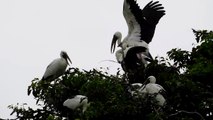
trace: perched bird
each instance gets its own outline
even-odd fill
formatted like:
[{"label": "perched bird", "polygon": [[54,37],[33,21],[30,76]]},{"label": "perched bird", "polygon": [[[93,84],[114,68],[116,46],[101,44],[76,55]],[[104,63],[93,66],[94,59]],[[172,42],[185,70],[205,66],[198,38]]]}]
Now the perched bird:
[{"label": "perched bird", "polygon": [[155,99],[156,99],[157,103],[159,106],[163,106],[164,105],[166,101],[163,95],[163,93],[164,95],[166,91],[165,90],[161,85],[157,84],[156,83],[156,78],[154,76],[150,76],[146,79],[151,83],[146,84],[145,89],[148,94],[153,95],[154,95]]},{"label": "perched bird", "polygon": [[64,74],[65,70],[66,72],[67,65],[69,65],[69,61],[72,65],[72,63],[68,55],[65,51],[61,51],[60,56],[61,57],[54,60],[48,65],[44,74],[42,78],[42,80],[45,80],[50,81],[55,79],[59,77]]},{"label": "perched bird", "polygon": [[165,11],[161,4],[160,5],[158,1],[155,2],[151,1],[141,10],[135,0],[124,0],[123,9],[123,15],[125,19],[128,26],[128,35],[121,42],[122,36],[121,32],[116,32],[113,37],[111,45],[111,50],[112,54],[115,50],[116,42],[117,40],[118,47],[122,48],[116,52],[116,57],[118,62],[122,64],[123,64],[122,67],[125,71],[129,72],[128,71],[133,69],[136,67],[141,66],[141,64],[147,65],[147,60],[151,61],[153,60],[151,55],[149,52],[148,44],[152,41],[157,23],[158,23],[161,17],[165,15]]},{"label": "perched bird", "polygon": [[[157,103],[159,106],[163,106],[164,105],[166,101],[163,95],[164,95],[166,91],[165,90],[161,85],[157,84],[156,83],[156,78],[153,76],[149,76],[145,82],[144,84],[138,83],[135,83],[131,84],[131,88],[132,89],[128,90],[134,98],[138,98],[138,96],[145,97],[147,97],[147,95],[152,96],[154,97],[157,102]],[[150,82],[147,84],[145,84],[148,80]]]},{"label": "perched bird", "polygon": [[84,113],[89,105],[88,100],[89,99],[85,96],[81,95],[76,95],[74,98],[65,100],[63,104],[63,106],[64,106],[70,109],[75,110],[80,107],[84,107],[83,108],[82,112]]}]

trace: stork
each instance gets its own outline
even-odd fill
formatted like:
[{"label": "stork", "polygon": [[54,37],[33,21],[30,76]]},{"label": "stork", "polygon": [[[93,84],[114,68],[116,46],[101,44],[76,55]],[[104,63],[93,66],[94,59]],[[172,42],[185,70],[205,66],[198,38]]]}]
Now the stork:
[{"label": "stork", "polygon": [[160,4],[159,5],[159,1],[154,2],[152,1],[150,2],[141,10],[135,0],[124,0],[123,9],[123,15],[125,19],[128,26],[128,33],[126,37],[121,42],[122,36],[121,32],[116,32],[113,37],[111,44],[111,53],[114,53],[116,44],[116,42],[121,49],[116,52],[116,57],[118,62],[122,64],[124,64],[125,68],[124,71],[129,69],[133,69],[139,65],[137,64],[141,64],[141,61],[145,66],[147,65],[147,61],[152,61],[153,59],[150,53],[149,52],[148,44],[152,41],[157,23],[158,23],[161,17],[165,15],[164,7]]},{"label": "stork", "polygon": [[76,96],[70,99],[65,100],[63,104],[63,106],[64,106],[72,110],[75,110],[80,107],[84,107],[83,108],[82,112],[84,113],[89,105],[88,100],[88,98],[86,96],[82,95],[76,95]]},{"label": "stork", "polygon": [[[157,101],[157,105],[162,106],[164,106],[166,101],[163,95],[164,95],[166,91],[165,90],[161,85],[157,84],[156,83],[156,78],[153,76],[149,76],[145,82],[144,83],[144,84],[138,83],[135,83],[131,84],[132,90],[129,90],[129,91],[134,98],[138,98],[138,96],[140,96],[144,98],[148,95],[153,96],[153,98]],[[145,84],[147,81],[149,81],[149,83],[147,84]]]},{"label": "stork", "polygon": [[44,74],[42,78],[42,80],[45,80],[50,81],[55,79],[59,77],[65,73],[63,72],[65,72],[68,65],[69,65],[69,61],[71,65],[72,63],[68,55],[65,51],[61,51],[60,56],[61,57],[54,60],[48,65]]},{"label": "stork", "polygon": [[145,89],[148,94],[153,95],[154,95],[154,97],[156,100],[158,105],[160,106],[164,106],[166,101],[163,95],[163,93],[164,95],[166,91],[165,90],[161,85],[157,84],[156,83],[156,78],[154,76],[150,76],[146,79],[150,82],[144,87],[146,88],[142,88],[140,89]]}]

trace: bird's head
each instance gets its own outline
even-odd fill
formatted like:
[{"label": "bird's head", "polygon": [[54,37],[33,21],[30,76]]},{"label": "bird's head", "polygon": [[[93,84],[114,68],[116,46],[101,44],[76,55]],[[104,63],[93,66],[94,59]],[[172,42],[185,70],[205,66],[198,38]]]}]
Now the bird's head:
[{"label": "bird's head", "polygon": [[122,34],[120,32],[116,32],[113,36],[113,38],[111,44],[111,53],[114,53],[116,45],[116,43],[117,41],[118,47],[121,47],[122,43],[121,42]]},{"label": "bird's head", "polygon": [[[61,51],[60,55],[61,57],[62,58],[63,58],[67,61],[68,65],[73,64],[72,63],[72,62],[68,55],[65,51]],[[68,61],[69,61],[69,62],[68,63]],[[70,61],[70,64],[69,63]]]},{"label": "bird's head", "polygon": [[156,78],[154,76],[150,76],[146,79],[149,80],[150,83],[156,83]]}]

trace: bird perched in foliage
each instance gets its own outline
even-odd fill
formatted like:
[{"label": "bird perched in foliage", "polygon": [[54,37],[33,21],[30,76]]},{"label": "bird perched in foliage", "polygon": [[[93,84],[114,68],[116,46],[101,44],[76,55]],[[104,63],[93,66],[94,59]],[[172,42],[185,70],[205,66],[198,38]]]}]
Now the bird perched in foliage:
[{"label": "bird perched in foliage", "polygon": [[165,104],[166,100],[163,95],[165,95],[166,91],[165,90],[161,85],[157,84],[156,83],[156,78],[154,76],[150,76],[146,79],[150,82],[147,84],[146,84],[145,88],[144,88],[146,92],[150,95],[153,95],[156,100],[158,105],[161,106],[163,106]]},{"label": "bird perched in foliage", "polygon": [[61,57],[54,60],[48,65],[44,74],[42,78],[42,80],[52,81],[53,80],[59,77],[65,73],[66,69],[69,64],[69,61],[71,65],[72,63],[68,55],[65,51],[61,51],[60,56]]},{"label": "bird perched in foliage", "polygon": [[145,82],[149,81],[149,83],[147,84],[135,83],[131,84],[131,86],[132,90],[131,88],[129,91],[134,98],[138,98],[140,96],[144,98],[144,97],[151,96],[156,100],[158,105],[161,106],[163,106],[164,105],[166,101],[163,95],[165,95],[165,90],[161,85],[157,84],[156,83],[156,78],[153,76],[149,76]]},{"label": "bird perched in foliage", "polygon": [[88,100],[89,99],[85,96],[81,95],[76,95],[76,96],[70,99],[65,100],[63,104],[63,106],[65,106],[70,109],[75,110],[80,107],[84,108],[83,109],[82,112],[84,113],[89,105]]}]

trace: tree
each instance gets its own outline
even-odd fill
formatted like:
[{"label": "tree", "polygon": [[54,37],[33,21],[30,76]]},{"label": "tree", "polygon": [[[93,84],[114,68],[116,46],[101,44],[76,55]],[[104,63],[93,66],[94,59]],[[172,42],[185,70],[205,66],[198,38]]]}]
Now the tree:
[{"label": "tree", "polygon": [[[212,119],[213,117],[213,71],[213,32],[204,30],[203,31],[193,30],[196,37],[196,45],[192,46],[192,51],[188,51],[175,48],[168,52],[168,57],[156,57],[154,61],[148,65],[144,73],[145,78],[153,74],[157,79],[157,83],[163,86],[167,92],[167,98],[166,96],[167,104],[162,108],[161,108],[155,104],[156,102],[151,96],[134,98],[128,91],[129,88],[128,79],[119,69],[116,75],[111,75],[106,71],[99,71],[95,69],[88,71],[75,68],[71,68],[61,77],[50,83],[41,81],[36,77],[28,88],[28,95],[32,95],[35,97],[37,105],[41,107],[37,109],[33,109],[24,104],[23,106],[17,105],[11,105],[8,107],[14,111],[10,114],[16,114],[17,119],[23,120],[30,119],[62,120],[67,118],[67,116],[71,119],[96,120],[113,120],[117,119],[130,120],[148,119],[149,120],[161,120],[170,119],[177,120]],[[78,111],[72,111],[66,108],[62,105],[65,100],[77,94],[82,94],[88,97],[90,105],[84,114]]]}]

